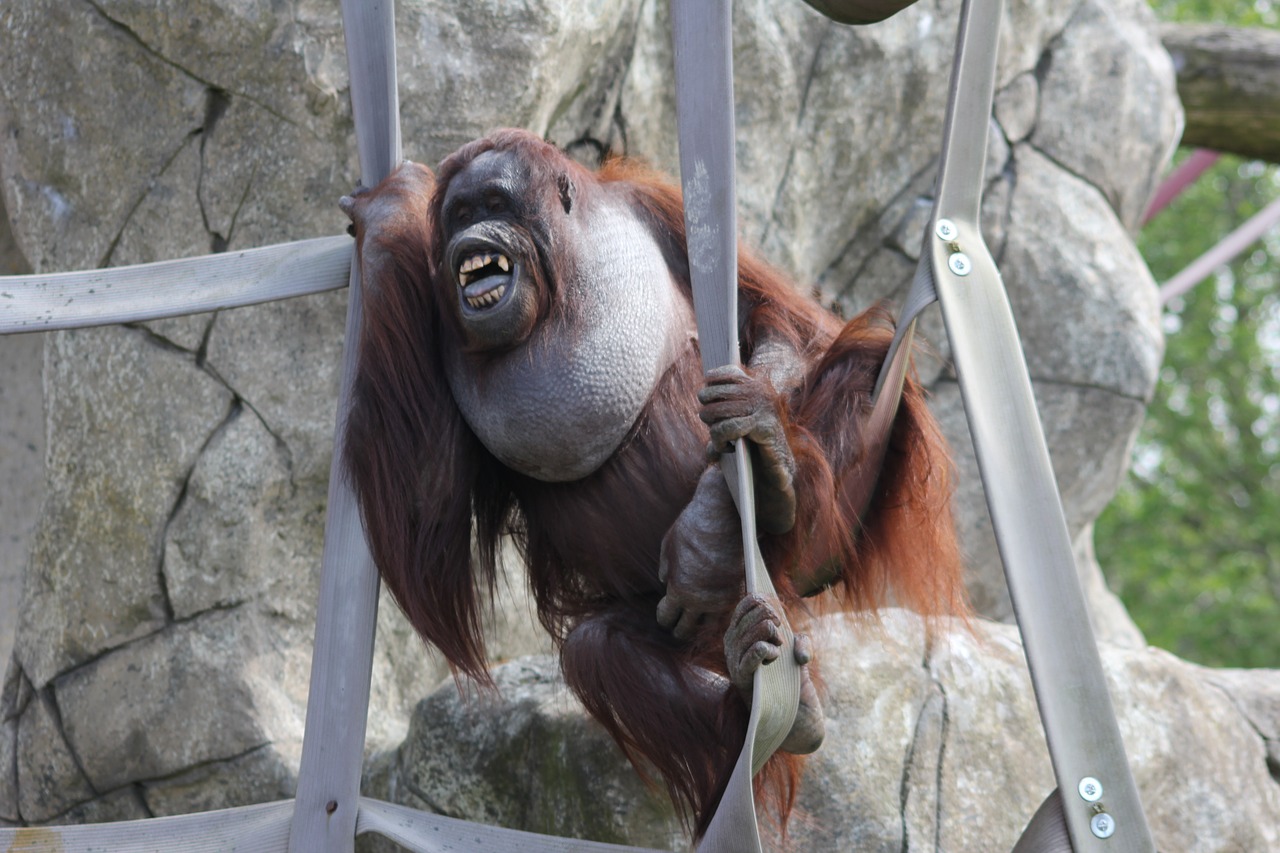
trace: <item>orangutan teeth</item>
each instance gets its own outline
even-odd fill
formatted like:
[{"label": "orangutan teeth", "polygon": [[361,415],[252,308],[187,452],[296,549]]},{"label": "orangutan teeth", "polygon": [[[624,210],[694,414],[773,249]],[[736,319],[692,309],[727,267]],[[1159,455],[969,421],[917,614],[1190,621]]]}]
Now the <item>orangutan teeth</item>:
[{"label": "orangutan teeth", "polygon": [[503,273],[509,273],[512,265],[510,261],[505,255],[498,253],[477,253],[464,259],[458,269],[459,282],[464,286],[467,281],[472,279],[470,274],[484,269],[484,268],[496,263]]},{"label": "orangutan teeth", "polygon": [[[514,266],[508,257],[503,254],[494,252],[478,252],[463,258],[457,269],[457,281],[467,306],[474,310],[481,310],[493,307],[501,300],[505,292],[506,284],[499,284],[500,279],[495,279],[486,287],[484,283],[486,278],[510,274]],[[466,292],[469,287],[476,290],[484,289],[483,293],[471,295]]]},{"label": "orangutan teeth", "polygon": [[468,296],[466,300],[469,306],[474,309],[480,309],[490,307],[497,304],[501,299],[505,292],[505,285],[495,288],[481,295],[472,297]]}]

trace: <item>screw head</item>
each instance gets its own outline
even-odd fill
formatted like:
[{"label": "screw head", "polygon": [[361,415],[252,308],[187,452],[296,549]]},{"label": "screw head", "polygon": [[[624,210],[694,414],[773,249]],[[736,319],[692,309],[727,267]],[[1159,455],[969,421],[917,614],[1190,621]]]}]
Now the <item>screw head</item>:
[{"label": "screw head", "polygon": [[938,220],[935,225],[935,232],[939,239],[950,242],[958,237],[958,228],[951,220],[943,218]]},{"label": "screw head", "polygon": [[972,264],[968,256],[961,252],[957,252],[950,255],[948,262],[948,266],[951,271],[958,276],[966,276],[972,271]]},{"label": "screw head", "polygon": [[1111,837],[1114,833],[1116,829],[1116,822],[1109,813],[1102,813],[1094,816],[1090,823],[1091,830],[1095,836],[1101,839],[1105,839]]},{"label": "screw head", "polygon": [[1092,803],[1096,802],[1102,798],[1103,790],[1101,783],[1095,778],[1091,777],[1085,777],[1079,782],[1078,789],[1079,794],[1084,801]]}]

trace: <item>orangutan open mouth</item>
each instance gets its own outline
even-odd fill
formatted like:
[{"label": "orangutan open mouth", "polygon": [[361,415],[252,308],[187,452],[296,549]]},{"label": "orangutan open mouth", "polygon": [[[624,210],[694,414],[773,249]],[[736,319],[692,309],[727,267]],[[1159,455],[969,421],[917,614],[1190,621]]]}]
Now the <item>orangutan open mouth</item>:
[{"label": "orangutan open mouth", "polygon": [[456,271],[456,278],[466,304],[473,310],[484,310],[495,306],[502,300],[512,279],[511,272],[514,265],[504,253],[491,250],[480,250],[464,256]]}]

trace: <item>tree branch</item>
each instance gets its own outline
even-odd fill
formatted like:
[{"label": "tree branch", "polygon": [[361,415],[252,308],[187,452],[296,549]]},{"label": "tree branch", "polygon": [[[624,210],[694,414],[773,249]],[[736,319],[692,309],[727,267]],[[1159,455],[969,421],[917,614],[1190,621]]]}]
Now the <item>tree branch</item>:
[{"label": "tree branch", "polygon": [[1258,28],[1235,28],[1209,24],[1166,24],[1161,27],[1162,42],[1172,57],[1176,71],[1178,93],[1186,112],[1186,127],[1181,143],[1280,163],[1280,31]]}]

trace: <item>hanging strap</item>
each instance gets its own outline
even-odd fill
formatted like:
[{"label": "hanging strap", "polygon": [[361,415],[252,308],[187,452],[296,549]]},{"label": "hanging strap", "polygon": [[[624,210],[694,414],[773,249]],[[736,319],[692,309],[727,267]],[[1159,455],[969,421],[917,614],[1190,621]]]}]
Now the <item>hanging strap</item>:
[{"label": "hanging strap", "polygon": [[[939,173],[937,198],[920,263],[929,265],[950,343],[968,422],[1058,784],[1037,815],[1018,850],[1121,851],[1155,851],[1125,753],[1084,602],[1068,532],[1018,335],[1000,275],[979,231],[979,213],[995,74],[1002,0],[965,0],[960,22]],[[1061,815],[1071,847],[1062,845],[1063,833],[1049,830]]]},{"label": "hanging strap", "polygon": [[[349,853],[353,850],[374,648],[379,579],[365,540],[358,505],[343,468],[346,417],[350,406],[362,316],[362,296],[358,259],[353,254],[340,386],[330,476],[314,649],[295,812],[289,840],[290,853]],[[393,2],[343,1],[342,11],[350,75],[350,88],[362,180],[367,187],[381,182],[401,160],[396,76]]]},{"label": "hanging strap", "polygon": [[[731,31],[731,0],[673,0],[672,11],[680,159],[690,269],[702,361],[705,370],[739,362],[737,331],[737,237],[734,178],[734,124]],[[799,704],[800,670],[794,659],[794,636],[783,618],[783,649],[777,661],[756,670],[746,739],[723,798],[698,849],[702,853],[746,853],[761,850],[751,779],[790,732]],[[778,601],[758,546],[755,525],[751,462],[745,442],[740,439],[721,464],[741,517],[748,594]]]},{"label": "hanging strap", "polygon": [[494,853],[501,850],[517,853],[661,853],[652,849],[547,835],[474,823],[367,798],[360,798],[356,834],[375,833],[391,840],[415,853]]},{"label": "hanging strap", "polygon": [[[367,548],[356,503],[341,465],[345,428],[362,313],[358,263],[353,263],[337,424],[334,446],[311,685],[296,805],[289,845],[290,853],[351,853],[357,832],[378,832],[420,853],[450,850],[474,853],[493,851],[644,853],[640,848],[538,835],[450,819],[359,797],[377,607],[378,577]],[[401,160],[395,61],[393,3],[344,0],[342,6],[351,82],[351,94],[363,180],[368,187],[378,184]]]},{"label": "hanging strap", "polygon": [[[882,471],[895,419],[901,400],[910,363],[911,352],[918,315],[923,309],[937,300],[930,265],[922,262],[918,266],[902,310],[895,332],[872,394],[872,409],[864,426],[865,460],[859,471]],[[879,480],[878,472],[876,477],[856,477],[846,484],[846,499],[860,519],[870,505]]]},{"label": "hanging strap", "polygon": [[[868,428],[871,458],[882,461],[900,398],[917,313],[931,301],[940,301],[977,457],[1058,784],[1034,816],[1015,849],[1021,853],[1108,851],[1154,851],[1153,843],[1126,757],[1079,583],[1069,537],[1017,332],[997,268],[979,230],[980,202],[996,66],[1002,0],[965,0],[961,14],[938,180],[938,196],[915,277],[897,331],[877,382]],[[851,20],[861,2],[809,2],[835,20]],[[871,494],[850,497],[864,506]]]},{"label": "hanging strap", "polygon": [[0,277],[0,334],[49,331],[130,322],[136,322],[235,307],[337,289],[347,285],[352,255],[351,238],[339,236],[291,242],[272,246],[199,257],[85,271]]},{"label": "hanging strap", "polygon": [[188,853],[221,853],[232,850],[244,853],[278,853],[285,848],[295,801],[288,800],[202,813],[98,824],[0,829],[0,850],[10,853],[153,853],[160,850]]}]

